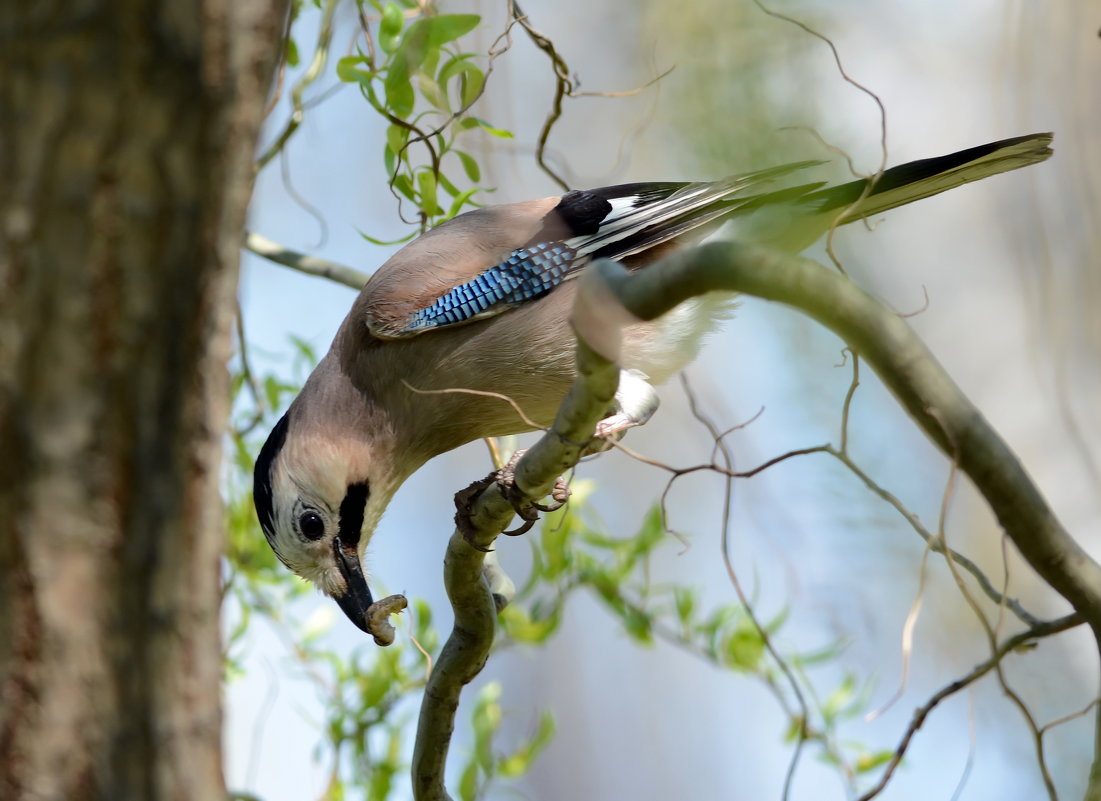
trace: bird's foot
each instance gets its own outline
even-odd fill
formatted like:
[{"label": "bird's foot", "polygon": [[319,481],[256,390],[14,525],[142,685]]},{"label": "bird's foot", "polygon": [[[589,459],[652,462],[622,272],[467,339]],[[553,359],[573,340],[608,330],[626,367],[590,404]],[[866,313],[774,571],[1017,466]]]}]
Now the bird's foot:
[{"label": "bird's foot", "polygon": [[510,536],[519,536],[529,531],[538,519],[538,512],[553,512],[562,507],[569,500],[570,492],[567,480],[562,476],[557,477],[550,495],[553,502],[546,504],[527,500],[524,494],[515,484],[515,469],[526,450],[517,450],[507,464],[496,473],[496,481],[504,496],[512,505],[517,514],[523,521],[519,527],[501,533]]},{"label": "bird's foot", "polygon": [[473,483],[455,495],[456,512],[455,519],[456,526],[470,545],[477,550],[490,554],[492,549],[484,547],[475,542],[472,536],[474,529],[471,519],[473,500],[495,482],[504,496],[524,522],[518,528],[501,533],[511,536],[517,536],[529,531],[537,520],[539,512],[551,512],[561,508],[568,500],[571,494],[565,477],[559,476],[550,494],[551,503],[529,502],[515,484],[515,468],[524,451],[516,452],[504,467]]}]

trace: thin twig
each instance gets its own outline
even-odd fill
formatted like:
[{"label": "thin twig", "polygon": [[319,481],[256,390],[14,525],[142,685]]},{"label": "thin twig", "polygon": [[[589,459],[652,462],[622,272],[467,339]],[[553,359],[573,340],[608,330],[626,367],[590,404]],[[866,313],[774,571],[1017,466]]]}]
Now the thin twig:
[{"label": "thin twig", "polygon": [[[828,231],[826,241],[826,251],[831,261],[840,273],[846,273],[833,248],[834,238],[837,229],[846,219],[870,195],[886,168],[888,158],[886,109],[880,97],[874,91],[851,76],[845,69],[836,46],[830,38],[812,28],[804,22],[766,7],[761,0],[754,0],[755,5],[768,16],[795,26],[826,44],[830,50],[837,70],[843,80],[873,100],[879,112],[881,157],[879,166],[874,174],[868,177],[860,195],[855,201],[836,215]],[[846,156],[851,168],[853,162]]]},{"label": "thin twig", "polygon": [[551,62],[556,82],[555,91],[551,106],[537,140],[536,161],[545,174],[566,191],[570,189],[569,183],[546,163],[546,152],[551,132],[563,113],[563,102],[565,98],[591,97],[628,97],[633,96],[653,86],[671,73],[676,66],[668,68],[641,86],[624,92],[578,92],[567,63],[557,50],[553,41],[535,29],[516,0],[509,0],[510,13],[513,20],[519,23],[537,49],[545,53]]},{"label": "thin twig", "polygon": [[927,530],[918,516],[908,509],[899,498],[878,484],[845,453],[829,444],[794,449],[772,458],[753,468],[743,471],[729,470],[713,461],[684,467],[677,467],[645,455],[620,442],[612,445],[634,460],[669,472],[673,475],[665,488],[661,500],[664,514],[665,502],[675,480],[691,474],[706,471],[733,478],[751,478],[766,470],[794,457],[819,453],[826,454],[838,460],[870,490],[894,508],[910,525],[934,553],[951,555],[951,559],[974,577],[982,591],[996,604],[1003,604],[1027,625],[1034,625],[1042,621],[1030,612],[1016,599],[999,592],[980,567],[969,558],[956,550],[947,548],[943,541]]},{"label": "thin twig", "polygon": [[878,782],[858,799],[858,801],[871,801],[886,787],[905,754],[913,737],[931,712],[944,700],[972,684],[996,668],[1007,654],[1033,641],[1069,630],[1085,622],[1081,615],[1074,613],[1055,620],[1040,623],[1003,641],[996,649],[993,655],[966,674],[945,686],[916,710],[891,759],[885,766]]},{"label": "thin twig", "polygon": [[[766,649],[786,679],[798,706],[798,719],[790,715],[791,720],[800,720],[796,742],[785,776],[782,797],[785,801],[790,797],[790,790],[803,748],[808,739],[809,707],[792,668],[779,652],[766,628],[757,617],[753,604],[744,589],[734,567],[730,551],[730,524],[733,498],[734,460],[728,443],[723,439],[717,426],[703,412],[696,401],[693,393],[689,392],[689,406],[693,416],[705,426],[711,434],[722,457],[725,475],[723,507],[721,522],[720,552],[727,575],[738,599],[761,639]],[[815,450],[802,449],[771,459],[749,474],[754,475],[794,455],[804,455]],[[827,752],[831,752],[831,744],[827,739],[823,739]],[[683,385],[688,389],[687,380],[682,378]]]},{"label": "thin twig", "polygon": [[[1047,766],[1044,751],[1042,734],[1031,711],[1025,702],[1011,686],[1002,668],[1001,661],[997,659],[994,666],[995,674],[1002,691],[1019,710],[1032,735],[1039,769],[1050,801],[1058,801],[1058,796],[1053,779]],[[992,653],[996,658],[998,651],[998,629],[1002,618],[1000,613],[997,626],[993,626],[963,580],[953,559],[947,557],[946,562],[962,597],[974,613],[985,633],[991,648]],[[945,521],[948,503],[957,472],[957,464],[953,460],[949,483],[949,487],[946,491],[938,528],[938,538],[946,542],[946,530]]]},{"label": "thin twig", "polygon": [[262,170],[274,157],[280,153],[304,120],[303,95],[305,91],[322,73],[327,62],[329,49],[331,43],[333,27],[333,17],[339,0],[326,0],[319,28],[316,47],[311,62],[301,77],[292,88],[291,93],[292,112],[283,129],[266,151],[256,161],[254,167],[256,172]]},{"label": "thin twig", "polygon": [[934,553],[951,555],[952,561],[961,566],[975,578],[985,595],[996,604],[1004,604],[1025,624],[1031,626],[1040,623],[1041,619],[1031,613],[1016,599],[999,592],[982,569],[969,558],[955,550],[950,548],[939,538],[927,530],[918,517],[906,507],[900,499],[877,483],[846,454],[831,447],[826,449],[827,453],[839,461],[871,491],[895,509],[922,539]]}]

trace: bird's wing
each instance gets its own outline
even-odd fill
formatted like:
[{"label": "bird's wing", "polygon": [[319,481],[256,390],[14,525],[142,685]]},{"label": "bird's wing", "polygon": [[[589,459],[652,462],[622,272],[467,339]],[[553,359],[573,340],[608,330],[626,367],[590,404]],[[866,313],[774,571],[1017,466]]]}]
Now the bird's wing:
[{"label": "bird's wing", "polygon": [[634,267],[655,257],[673,240],[701,237],[729,218],[745,223],[738,237],[798,253],[832,227],[866,217],[993,175],[1036,163],[1050,156],[1051,134],[1032,134],[894,167],[874,177],[827,188],[821,182],[768,191],[769,182],[821,162],[801,162],[708,183],[636,183],[568,193],[563,196],[480,209],[456,217],[419,237],[386,262],[366,284],[353,311],[376,338],[403,338],[492,316],[540,298],[574,276],[594,258],[626,259]]},{"label": "bird's wing", "polygon": [[[706,231],[711,223],[735,209],[744,191],[819,162],[802,162],[709,183],[639,183],[570,192],[566,195],[470,211],[438,226],[401,249],[372,276],[360,294],[356,310],[372,335],[381,338],[403,338],[488,317],[540,298],[571,277],[594,258],[622,259],[633,256],[694,231]],[[801,195],[818,188],[821,183],[797,188]]]}]

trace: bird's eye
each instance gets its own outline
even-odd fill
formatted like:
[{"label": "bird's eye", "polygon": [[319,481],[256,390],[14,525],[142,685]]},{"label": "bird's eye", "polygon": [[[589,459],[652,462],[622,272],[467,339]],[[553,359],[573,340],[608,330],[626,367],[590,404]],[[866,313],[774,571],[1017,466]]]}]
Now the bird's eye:
[{"label": "bird's eye", "polygon": [[300,533],[308,539],[316,541],[324,535],[325,531],[324,523],[318,512],[311,510],[307,510],[300,515],[298,519],[298,525]]}]

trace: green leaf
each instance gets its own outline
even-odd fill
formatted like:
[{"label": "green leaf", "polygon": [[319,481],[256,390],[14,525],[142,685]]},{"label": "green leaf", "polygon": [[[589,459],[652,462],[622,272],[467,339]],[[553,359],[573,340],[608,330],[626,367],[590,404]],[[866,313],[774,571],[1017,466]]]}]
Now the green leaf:
[{"label": "green leaf", "polygon": [[311,368],[318,360],[316,352],[312,345],[308,341],[292,334],[289,338],[291,343],[294,347],[298,358],[304,361]]},{"label": "green leaf", "polygon": [[296,43],[293,38],[288,37],[286,44],[286,59],[287,65],[293,68],[298,66],[300,62],[300,58],[298,49]]},{"label": "green leaf", "polygon": [[437,185],[435,173],[430,169],[422,169],[417,175],[420,198],[420,210],[428,217],[434,217],[442,213],[437,201]]},{"label": "green leaf", "polygon": [[434,76],[439,63],[441,52],[438,48],[430,46],[426,51],[422,62],[419,68],[419,72],[434,81]]},{"label": "green leaf", "polygon": [[686,587],[676,586],[673,590],[675,606],[677,615],[682,625],[688,625],[694,611],[695,605],[695,595],[692,590]]},{"label": "green leaf", "polygon": [[827,662],[837,659],[845,649],[847,642],[843,639],[839,638],[833,642],[819,649],[800,653],[792,657],[793,662],[799,666],[804,667]]},{"label": "green leaf", "polygon": [[877,752],[860,754],[855,761],[854,766],[856,772],[861,773],[867,772],[875,769],[889,762],[894,756],[894,752],[890,750],[885,750]]},{"label": "green leaf", "polygon": [[473,187],[463,192],[456,196],[454,201],[449,208],[445,217],[449,219],[453,218],[469,200],[471,196],[481,190],[477,187]]},{"label": "green leaf", "polygon": [[389,179],[393,179],[397,166],[397,155],[388,142],[384,148],[384,165],[386,173]]},{"label": "green leaf", "polygon": [[763,625],[763,627],[769,635],[776,635],[786,622],[790,614],[790,608],[785,605],[776,616]]},{"label": "green leaf", "polygon": [[462,163],[464,171],[471,182],[477,183],[480,179],[481,175],[479,166],[476,160],[470,154],[457,150],[452,151],[457,155]]},{"label": "green leaf", "polygon": [[433,78],[423,72],[418,72],[417,77],[417,84],[422,96],[435,108],[446,113],[450,113],[450,105],[445,93],[442,92],[440,87]]},{"label": "green leaf", "polygon": [[389,728],[389,741],[385,754],[381,760],[376,757],[372,762],[368,785],[368,801],[387,801],[393,789],[393,777],[403,768],[401,762],[403,739],[403,731],[401,725],[395,725]]},{"label": "green leaf", "polygon": [[554,719],[550,713],[544,712],[541,717],[539,727],[536,733],[528,742],[524,743],[511,755],[502,760],[497,767],[499,775],[511,778],[517,777],[526,773],[534,761],[550,741],[555,731]]},{"label": "green leaf", "polygon": [[434,65],[440,47],[474,29],[480,20],[479,15],[465,14],[442,14],[419,19],[407,28],[401,38],[387,72],[385,82],[387,103],[398,116],[406,116],[412,111],[415,99],[410,81],[411,77],[427,60]]},{"label": "green leaf", "polygon": [[442,172],[438,176],[439,184],[450,197],[457,197],[460,193],[458,189],[450,179]]},{"label": "green leaf", "polygon": [[535,619],[525,610],[513,604],[503,610],[501,617],[505,632],[515,640],[530,644],[540,644],[544,642],[555,632],[560,622],[559,608],[555,608],[553,612],[549,617],[542,619]]},{"label": "green leaf", "polygon": [[623,622],[628,633],[633,637],[640,642],[648,644],[652,643],[652,617],[642,610],[630,607],[623,613]]},{"label": "green leaf", "polygon": [[413,189],[412,181],[408,175],[403,173],[396,176],[393,182],[393,186],[395,190],[411,201],[415,201],[415,197]]},{"label": "green leaf", "polygon": [[822,706],[822,715],[827,721],[834,720],[854,699],[856,682],[854,674],[848,674],[840,686],[833,691],[825,700]]},{"label": "green leaf", "polygon": [[397,117],[404,118],[412,112],[415,101],[414,91],[409,78],[409,70],[403,66],[405,62],[399,58],[387,71],[386,78],[384,83],[386,100],[387,105]]},{"label": "green leaf", "polygon": [[445,89],[449,81],[457,75],[469,69],[478,69],[469,61],[476,54],[470,53],[463,53],[454,56],[444,63],[443,67],[439,71],[436,78],[437,82]]},{"label": "green leaf", "polygon": [[404,19],[402,11],[394,2],[388,2],[383,8],[379,30],[378,39],[381,50],[388,54],[392,52],[403,25]]},{"label": "green leaf", "polygon": [[407,142],[409,137],[410,131],[407,127],[401,125],[391,124],[386,131],[386,139],[388,147],[392,150],[395,155],[401,153]]},{"label": "green leaf", "polygon": [[374,245],[388,247],[405,243],[411,240],[417,236],[419,232],[415,230],[403,237],[393,240],[384,240],[372,237],[363,231],[356,229],[362,238]]},{"label": "green leaf", "polygon": [[640,528],[633,541],[633,555],[637,557],[650,552],[665,538],[664,521],[660,505],[653,504],[644,519]]},{"label": "green leaf", "polygon": [[459,793],[461,801],[476,801],[478,793],[478,765],[476,760],[472,758],[467,764],[461,776],[459,784]]},{"label": "green leaf", "polygon": [[507,130],[495,128],[486,121],[477,117],[469,116],[460,121],[459,126],[463,129],[469,129],[475,127],[479,127],[486,132],[495,137],[509,139],[513,138],[513,134]]},{"label": "green leaf", "polygon": [[464,71],[462,78],[462,86],[461,99],[463,108],[467,108],[477,100],[482,90],[485,79],[484,73],[474,65],[469,65],[470,68]]},{"label": "green leaf", "polygon": [[783,737],[784,742],[791,743],[806,738],[806,720],[801,716],[795,716],[790,720],[789,725]]},{"label": "green leaf", "polygon": [[360,69],[359,65],[367,63],[367,58],[357,55],[355,56],[347,56],[339,59],[336,68],[336,73],[338,77],[342,82],[351,83],[368,83],[374,78],[374,74],[366,70]]},{"label": "green leaf", "polygon": [[765,651],[764,642],[756,628],[749,620],[743,620],[726,639],[723,649],[723,658],[724,664],[737,670],[752,672],[757,670]]},{"label": "green leaf", "polygon": [[502,687],[498,681],[489,681],[478,695],[472,717],[472,726],[474,734],[474,758],[487,774],[492,770],[493,763],[492,740],[501,727],[502,712],[499,702]]},{"label": "green leaf", "polygon": [[439,14],[435,16],[423,18],[417,21],[410,29],[419,26],[422,30],[416,35],[423,35],[426,49],[437,49],[444,44],[455,40],[475,29],[480,21],[480,16],[475,14]]}]

